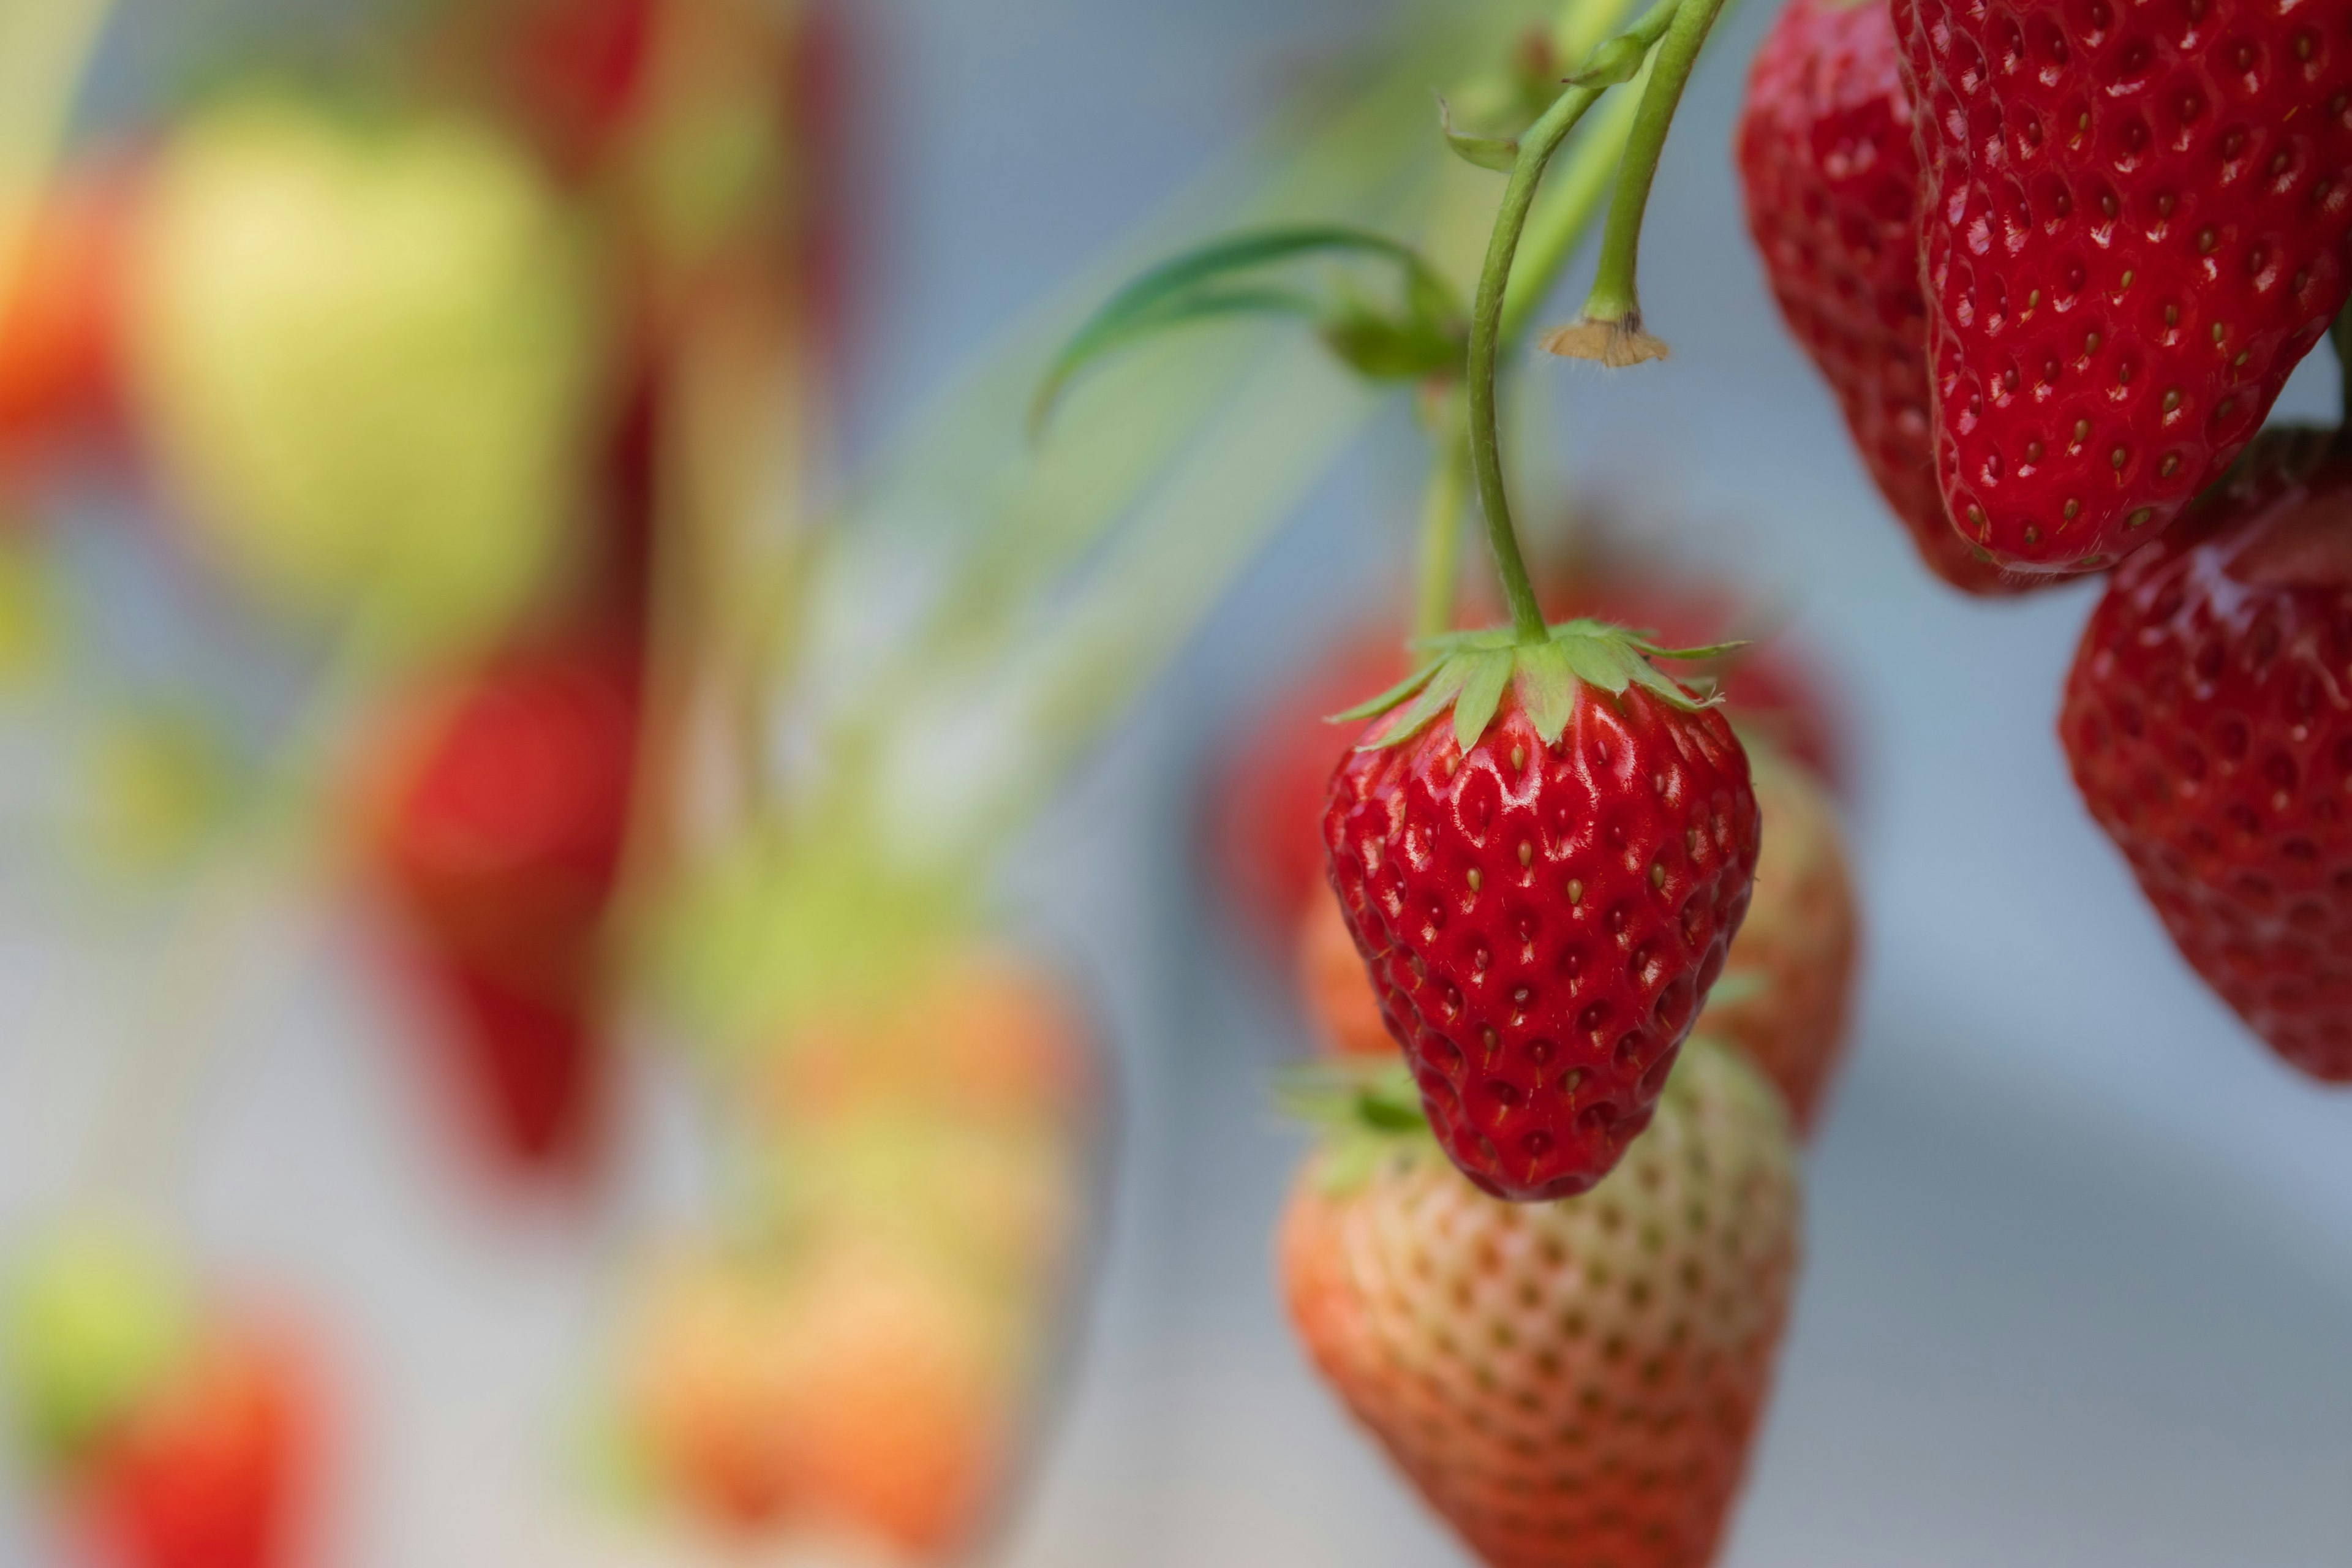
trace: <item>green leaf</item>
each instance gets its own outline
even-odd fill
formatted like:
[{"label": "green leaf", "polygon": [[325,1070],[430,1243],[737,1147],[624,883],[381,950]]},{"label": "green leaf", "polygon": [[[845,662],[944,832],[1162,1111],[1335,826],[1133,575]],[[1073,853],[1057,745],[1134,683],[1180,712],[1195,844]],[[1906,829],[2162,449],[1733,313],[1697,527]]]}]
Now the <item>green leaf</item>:
[{"label": "green leaf", "polygon": [[1378,740],[1360,746],[1358,750],[1377,750],[1403,743],[1451,705],[1461,692],[1475,664],[1476,656],[1454,656],[1442,663],[1416,699],[1401,711]]},{"label": "green leaf", "polygon": [[1546,745],[1556,743],[1561,737],[1573,710],[1578,680],[1559,644],[1551,643],[1517,649],[1514,661],[1520,700]]},{"label": "green leaf", "polygon": [[1472,656],[1475,661],[1454,710],[1454,727],[1458,746],[1465,752],[1476,744],[1493,719],[1514,672],[1515,660],[1509,652],[1493,652]]},{"label": "green leaf", "polygon": [[[1245,300],[1261,314],[1278,300],[1285,313],[1322,314],[1301,296],[1266,289],[1212,290],[1238,274],[1313,255],[1350,255],[1383,258],[1402,264],[1413,286],[1444,289],[1433,269],[1411,247],[1381,234],[1340,225],[1301,225],[1249,231],[1220,239],[1155,267],[1122,289],[1082,325],[1049,369],[1032,405],[1032,429],[1042,428],[1062,392],[1079,372],[1118,349],[1177,325],[1234,312],[1234,301]],[[1223,306],[1199,303],[1203,293]]]},{"label": "green leaf", "polygon": [[1441,95],[1439,104],[1442,133],[1452,151],[1465,162],[1479,168],[1507,174],[1515,168],[1520,151],[1520,143],[1515,139],[1477,135],[1458,131],[1453,126],[1450,106]]},{"label": "green leaf", "polygon": [[1415,381],[1459,370],[1466,363],[1466,341],[1447,328],[1415,319],[1398,320],[1359,306],[1348,306],[1323,317],[1318,329],[1325,342],[1342,362],[1372,380]]}]

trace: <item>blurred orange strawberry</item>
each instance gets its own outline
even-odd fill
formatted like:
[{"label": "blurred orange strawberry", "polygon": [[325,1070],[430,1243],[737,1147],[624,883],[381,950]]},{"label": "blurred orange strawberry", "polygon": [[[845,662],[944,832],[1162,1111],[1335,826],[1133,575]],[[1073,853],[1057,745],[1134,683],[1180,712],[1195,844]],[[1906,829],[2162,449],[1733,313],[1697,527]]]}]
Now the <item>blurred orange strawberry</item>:
[{"label": "blurred orange strawberry", "polygon": [[0,258],[0,485],[101,430],[115,416],[117,397],[116,349],[127,221],[133,199],[131,177],[117,168],[93,167],[67,175],[36,215],[17,255]]},{"label": "blurred orange strawberry", "polygon": [[1322,1044],[1339,1055],[1396,1060],[1400,1048],[1382,1018],[1378,998],[1338,897],[1326,889],[1308,902],[1298,940],[1297,984],[1308,1014],[1320,1031]]}]

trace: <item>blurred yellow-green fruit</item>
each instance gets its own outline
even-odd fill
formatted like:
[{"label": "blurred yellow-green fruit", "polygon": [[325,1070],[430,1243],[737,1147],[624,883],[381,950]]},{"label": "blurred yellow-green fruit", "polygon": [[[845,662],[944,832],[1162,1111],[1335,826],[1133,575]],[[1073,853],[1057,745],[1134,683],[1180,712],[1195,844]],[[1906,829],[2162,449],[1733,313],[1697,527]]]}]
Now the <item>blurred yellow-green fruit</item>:
[{"label": "blurred yellow-green fruit", "polygon": [[572,500],[596,335],[586,260],[569,215],[524,155],[488,129],[450,117],[363,121],[282,97],[243,97],[212,107],[184,125],[161,151],[136,242],[129,352],[142,431],[211,564],[269,607],[325,619],[364,610],[394,641],[438,645],[484,635],[515,612],[544,580]]},{"label": "blurred yellow-green fruit", "polygon": [[45,1465],[66,1464],[97,1440],[160,1379],[167,1375],[191,1345],[195,1314],[186,1281],[167,1255],[135,1229],[105,1223],[84,1223],[57,1233],[19,1261],[12,1274],[1,1329],[15,1424],[26,1448]]}]

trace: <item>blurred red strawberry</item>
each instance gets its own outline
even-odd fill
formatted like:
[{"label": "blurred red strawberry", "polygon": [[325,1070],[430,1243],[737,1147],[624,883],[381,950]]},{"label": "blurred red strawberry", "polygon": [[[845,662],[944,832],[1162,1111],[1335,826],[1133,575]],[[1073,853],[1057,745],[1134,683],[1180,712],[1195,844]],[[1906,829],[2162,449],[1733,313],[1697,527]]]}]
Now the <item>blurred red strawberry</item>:
[{"label": "blurred red strawberry", "polygon": [[423,972],[447,1005],[460,1072],[500,1151],[530,1166],[583,1156],[593,1141],[601,1092],[600,984],[604,921],[622,869],[635,784],[640,704],[637,644],[632,632],[580,631],[502,656],[456,689],[429,694],[394,729],[369,775],[369,851],[379,877],[412,928]]},{"label": "blurred red strawberry", "polygon": [[289,1568],[302,1560],[304,1513],[315,1489],[321,1436],[320,1404],[310,1363],[289,1334],[278,1328],[245,1327],[217,1334],[171,1377],[152,1390],[96,1448],[76,1480],[75,1517],[94,1560],[105,1568]]},{"label": "blurred red strawberry", "polygon": [[1249,922],[1254,936],[1271,952],[1287,954],[1314,899],[1327,898],[1321,826],[1329,777],[1355,737],[1352,728],[1329,724],[1327,719],[1391,687],[1408,674],[1409,653],[1394,623],[1374,623],[1351,633],[1255,715],[1220,764],[1208,808],[1216,864],[1229,905]]},{"label": "blurred red strawberry", "polygon": [[[1607,560],[1554,576],[1546,594],[1546,613],[1554,619],[1588,616],[1651,632],[1667,647],[1703,647],[1724,641],[1763,637],[1754,605],[1727,587],[1675,571]],[[1844,736],[1830,693],[1799,651],[1783,643],[1759,640],[1756,645],[1716,662],[1675,666],[1678,677],[1713,679],[1738,724],[1769,736],[1784,753],[1804,763],[1836,790],[1845,785]]]},{"label": "blurred red strawberry", "polygon": [[35,216],[20,252],[0,259],[0,485],[102,428],[110,421],[116,406],[116,346],[125,228],[131,201],[129,177],[112,169],[92,169],[62,181]]},{"label": "blurred red strawberry", "polygon": [[664,5],[661,0],[507,0],[488,9],[488,24],[493,30],[491,55],[499,68],[499,84],[559,173],[576,177],[603,162],[639,106],[646,89]]}]

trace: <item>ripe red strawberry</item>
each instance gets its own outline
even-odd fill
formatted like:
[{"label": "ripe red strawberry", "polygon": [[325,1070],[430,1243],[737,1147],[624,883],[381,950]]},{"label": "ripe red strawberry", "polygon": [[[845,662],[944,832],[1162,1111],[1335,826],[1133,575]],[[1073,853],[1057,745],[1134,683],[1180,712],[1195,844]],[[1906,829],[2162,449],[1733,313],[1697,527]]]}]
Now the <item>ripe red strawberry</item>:
[{"label": "ripe red strawberry", "polygon": [[1309,1165],[1294,1191],[1278,1244],[1285,1294],[1294,1326],[1322,1374],[1430,1502],[1490,1568],[1706,1568],[1722,1533],[1770,1384],[1797,1262],[1802,1192],[1784,1113],[1772,1089],[1738,1058],[1702,1041],[1693,1044],[1665,1088],[1655,1126],[1613,1178],[1584,1196],[1534,1207],[1508,1205],[1475,1192],[1439,1158],[1424,1131],[1360,1131]]},{"label": "ripe red strawberry", "polygon": [[599,985],[604,922],[620,873],[635,782],[638,702],[635,644],[628,636],[582,635],[509,653],[457,690],[433,694],[401,725],[373,770],[371,847],[380,875],[413,930],[427,976],[449,1005],[460,1062],[500,1149],[530,1165],[578,1156],[593,1136],[600,1096]]},{"label": "ripe red strawberry", "polygon": [[2325,432],[2284,429],[2262,437],[2227,483],[2199,502],[2170,536],[2120,568],[2086,626],[2067,686],[2059,729],[2090,814],[2116,843],[2185,958],[2261,1037],[2295,1066],[2321,1079],[2352,1082],[2352,831],[2342,802],[2352,783],[2352,707],[2342,680],[2352,661],[2352,462]]},{"label": "ripe red strawberry", "polygon": [[282,1332],[249,1331],[218,1336],[171,1381],[155,1391],[94,1454],[77,1484],[76,1515],[97,1560],[105,1568],[286,1568],[300,1560],[306,1505],[314,1488],[319,1443],[317,1402],[310,1366]]},{"label": "ripe red strawberry", "polygon": [[1989,7],[1936,0],[1895,0],[1927,183],[1923,226],[1938,475],[1948,513],[1962,532],[2011,569],[2055,574],[2100,568],[2158,535],[2253,437],[2294,366],[2319,340],[2352,289],[2343,249],[2352,225],[2352,8],[2341,0],[2298,7],[2227,0],[2151,7],[2099,0]]},{"label": "ripe red strawberry", "polygon": [[1739,1048],[1783,1091],[1801,1135],[1811,1131],[1843,1051],[1858,944],[1856,895],[1847,864],[1835,802],[1810,773],[1765,745],[1749,745],[1752,777],[1766,828],[1749,910],[1728,955],[1725,983],[1700,1016],[1696,1032]]},{"label": "ripe red strawberry", "polygon": [[1791,0],[1769,33],[1751,67],[1737,144],[1748,226],[1789,329],[1832,386],[1869,472],[1929,569],[1954,586],[1979,595],[2011,593],[2029,584],[2005,574],[1950,525],[1936,478],[1917,224],[1920,181],[1909,104],[1899,76],[1897,46],[1886,0]]},{"label": "ripe red strawberry", "polygon": [[1452,638],[1439,661],[1381,701],[1405,704],[1373,725],[1332,777],[1324,832],[1331,878],[1442,1143],[1472,1181],[1496,1195],[1534,1202],[1584,1191],[1602,1178],[1646,1124],[1682,1043],[1721,969],[1748,903],[1761,830],[1745,755],[1727,721],[1650,667],[1651,646],[1599,622],[1568,622],[1543,643],[1517,647],[1507,632]]}]

